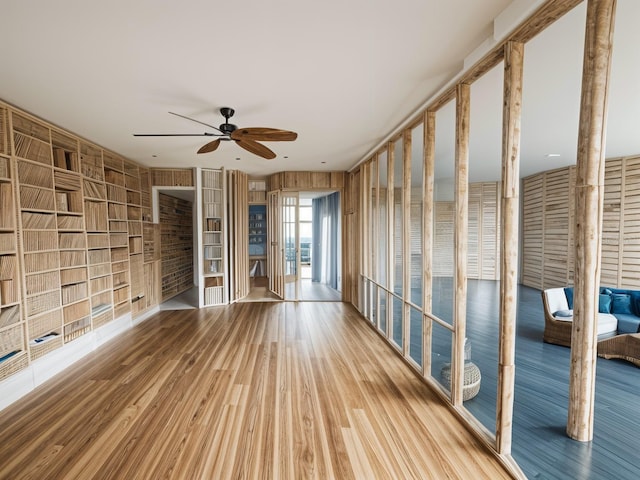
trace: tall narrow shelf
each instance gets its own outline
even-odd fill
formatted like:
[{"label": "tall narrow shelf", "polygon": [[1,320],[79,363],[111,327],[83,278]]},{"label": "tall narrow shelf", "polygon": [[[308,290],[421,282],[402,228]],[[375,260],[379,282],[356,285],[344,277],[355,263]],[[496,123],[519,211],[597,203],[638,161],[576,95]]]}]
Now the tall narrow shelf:
[{"label": "tall narrow shelf", "polygon": [[250,273],[252,277],[262,277],[266,276],[266,254],[267,250],[266,246],[267,232],[266,204],[251,204],[249,207],[248,241],[249,247],[249,257]]},{"label": "tall narrow shelf", "polygon": [[11,117],[13,146],[17,171],[18,200],[21,224],[22,257],[25,319],[27,323],[29,335],[29,353],[32,361],[63,345],[64,321],[63,317],[60,278],[60,263],[63,256],[59,249],[59,244],[54,175],[54,162],[51,132],[49,128],[25,116],[12,112]]},{"label": "tall narrow shelf", "polygon": [[127,201],[123,159],[103,151],[103,160],[105,181],[107,192],[110,246],[113,289],[114,318],[118,318],[130,312],[131,310],[129,247],[128,232]]},{"label": "tall narrow shelf", "polygon": [[147,309],[159,303],[160,295],[159,293],[160,289],[159,283],[160,273],[160,250],[159,225],[153,223],[152,212],[151,187],[151,181],[152,177],[151,172],[148,168],[139,167],[142,230],[143,252],[144,298],[140,301],[144,303],[144,308]]},{"label": "tall narrow shelf", "polygon": [[107,192],[104,180],[104,173],[101,150],[90,145],[82,143],[80,147],[80,162],[83,179],[83,189],[87,242],[87,257],[90,297],[91,320],[93,328],[99,327],[113,320],[112,274],[111,269],[110,242],[108,223],[108,215]]},{"label": "tall narrow shelf", "polygon": [[80,173],[79,148],[77,140],[52,129],[51,138],[54,165],[53,166],[54,188],[56,203],[56,222],[58,233],[58,243],[60,255],[60,286],[62,305],[64,343],[69,342],[91,331],[91,322],[89,292],[89,283],[87,267],[87,247],[84,220],[84,204],[82,190],[82,178]]},{"label": "tall narrow shelf", "polygon": [[7,120],[6,110],[0,108],[0,204],[2,208],[0,212],[0,380],[28,366],[28,355],[25,340],[25,323],[22,315],[20,301],[20,285],[18,271],[18,267],[16,227],[16,208],[14,200],[14,185],[10,158],[6,156]]},{"label": "tall narrow shelf", "polygon": [[143,300],[145,296],[145,289],[143,259],[143,236],[141,194],[141,190],[139,172],[138,166],[132,162],[124,161],[124,176],[126,192],[127,215],[128,225],[128,239],[130,275],[130,291],[132,315],[135,316],[140,313],[146,308]]},{"label": "tall narrow shelf", "polygon": [[202,226],[200,272],[201,281],[200,288],[200,306],[208,306],[228,303],[227,279],[226,240],[226,232],[225,174],[224,170],[200,169],[200,190],[202,213]]}]

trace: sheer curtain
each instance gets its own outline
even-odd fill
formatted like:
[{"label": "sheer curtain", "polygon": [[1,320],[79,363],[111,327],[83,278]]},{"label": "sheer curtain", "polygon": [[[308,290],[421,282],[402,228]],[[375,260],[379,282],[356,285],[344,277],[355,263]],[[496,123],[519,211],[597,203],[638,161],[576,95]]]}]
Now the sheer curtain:
[{"label": "sheer curtain", "polygon": [[312,269],[312,281],[326,284],[335,289],[339,289],[339,277],[340,251],[339,245],[340,235],[340,200],[339,191],[323,197],[313,199],[312,204],[313,246],[311,263]]}]

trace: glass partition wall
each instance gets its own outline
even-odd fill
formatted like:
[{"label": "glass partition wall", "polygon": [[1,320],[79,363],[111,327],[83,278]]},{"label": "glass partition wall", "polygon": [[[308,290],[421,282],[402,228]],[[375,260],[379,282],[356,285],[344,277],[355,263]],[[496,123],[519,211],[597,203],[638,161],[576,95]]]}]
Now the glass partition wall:
[{"label": "glass partition wall", "polygon": [[[456,281],[455,231],[457,227],[456,162],[456,102],[454,98],[434,112],[427,112],[423,120],[411,125],[385,145],[362,169],[363,211],[366,219],[363,262],[363,285],[366,292],[363,312],[397,350],[451,401],[454,351],[456,340],[455,295]],[[500,153],[474,151],[470,141],[470,182],[466,199],[469,215],[467,278],[469,299],[481,290],[499,296],[499,223],[499,182],[483,177],[477,166],[488,164],[474,159],[491,155],[497,166],[499,179]],[[485,353],[482,341],[483,335],[495,335],[499,320],[494,308],[500,302],[495,298],[490,307],[472,311],[477,305],[468,299],[465,337],[472,337],[466,343],[462,385],[463,404],[489,432],[495,432],[497,359],[497,349]],[[479,126],[473,131],[475,136],[483,134],[483,127]],[[484,374],[487,380],[483,386],[481,378]],[[498,111],[495,121],[501,122]]]}]

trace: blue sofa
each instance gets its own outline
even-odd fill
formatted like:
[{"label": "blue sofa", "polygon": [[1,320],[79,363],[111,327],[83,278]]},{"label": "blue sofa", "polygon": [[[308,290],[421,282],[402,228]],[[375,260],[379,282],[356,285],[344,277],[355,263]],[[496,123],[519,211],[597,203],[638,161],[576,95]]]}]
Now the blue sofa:
[{"label": "blue sofa", "polygon": [[616,317],[618,321],[617,334],[636,333],[640,332],[640,290],[621,289],[604,287],[600,290],[600,299],[607,295],[611,298],[610,313]]},{"label": "blue sofa", "polygon": [[[636,333],[640,331],[640,290],[621,289],[601,287],[599,297],[599,311],[597,321],[597,328],[598,340],[626,333]],[[545,326],[543,340],[548,343],[570,346],[571,340],[573,309],[573,287],[546,289],[542,293],[545,318]]]}]

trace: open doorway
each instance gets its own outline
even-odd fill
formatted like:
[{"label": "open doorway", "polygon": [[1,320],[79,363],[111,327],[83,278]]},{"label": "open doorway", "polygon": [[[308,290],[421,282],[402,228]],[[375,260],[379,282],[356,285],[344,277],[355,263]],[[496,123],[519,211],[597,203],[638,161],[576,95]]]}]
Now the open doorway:
[{"label": "open doorway", "polygon": [[153,187],[153,217],[154,223],[158,224],[158,232],[160,239],[160,269],[161,275],[160,290],[160,310],[176,310],[198,308],[198,291],[196,286],[195,257],[197,251],[194,230],[196,223],[197,210],[194,203],[195,193],[193,187]]},{"label": "open doorway", "polygon": [[[341,301],[341,221],[340,192],[328,192],[299,192],[295,201],[285,201],[283,214],[283,244],[285,248],[285,300],[314,301]],[[285,195],[289,200],[294,197]]]}]

